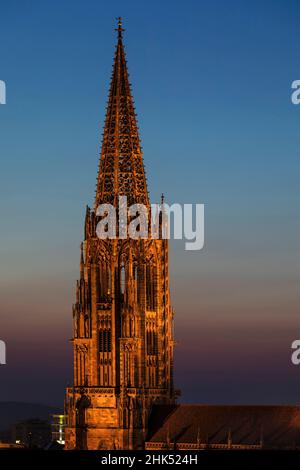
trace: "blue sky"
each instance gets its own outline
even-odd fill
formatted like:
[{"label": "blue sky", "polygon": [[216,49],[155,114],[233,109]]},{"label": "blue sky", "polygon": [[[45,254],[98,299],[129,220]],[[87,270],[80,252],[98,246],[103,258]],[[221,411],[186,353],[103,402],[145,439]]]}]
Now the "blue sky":
[{"label": "blue sky", "polygon": [[[127,57],[140,128],[151,199],[156,203],[163,191],[168,202],[200,202],[206,205],[205,249],[197,254],[185,252],[181,243],[173,244],[171,252],[171,276],[178,342],[176,375],[185,400],[229,402],[278,402],[299,401],[300,369],[290,365],[290,344],[300,333],[299,308],[299,190],[300,106],[291,105],[291,82],[300,78],[299,39],[300,7],[298,1],[172,1],[158,2],[116,1],[112,4],[102,1],[6,1],[1,6],[0,51],[0,77],[7,85],[7,104],[0,107],[0,172],[1,256],[0,283],[1,299],[0,339],[6,339],[11,360],[0,371],[4,385],[0,391],[0,399],[18,398],[16,389],[25,380],[29,381],[27,401],[60,402],[66,379],[70,374],[70,352],[67,340],[71,335],[71,307],[74,297],[74,283],[78,273],[79,245],[82,237],[84,205],[93,203],[101,135],[115,43],[115,16],[123,16]],[[196,366],[187,375],[185,362]]]}]

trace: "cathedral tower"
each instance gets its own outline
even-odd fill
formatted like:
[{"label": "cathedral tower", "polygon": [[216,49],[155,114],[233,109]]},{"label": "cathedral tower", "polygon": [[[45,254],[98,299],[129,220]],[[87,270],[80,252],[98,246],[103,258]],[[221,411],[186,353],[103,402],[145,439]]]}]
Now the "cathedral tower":
[{"label": "cathedral tower", "polygon": [[[99,205],[105,203],[118,207],[119,196],[127,196],[127,204],[144,204],[150,212],[149,199],[137,123],[128,75],[122,36],[123,32],[121,20],[119,18],[117,32],[118,36],[104,129],[94,209],[87,207],[84,228],[84,241],[81,246],[80,265],[80,277],[77,283],[76,303],[73,308],[74,334],[73,338],[74,362],[74,386],[67,389],[65,403],[68,420],[66,431],[66,449],[137,449],[143,447],[149,415],[153,404],[171,404],[175,401],[173,385],[173,339],[168,270],[168,240],[147,238],[133,239],[129,238],[99,239],[95,230],[100,219],[96,213]],[[162,228],[162,216],[159,220],[160,236]]]}]

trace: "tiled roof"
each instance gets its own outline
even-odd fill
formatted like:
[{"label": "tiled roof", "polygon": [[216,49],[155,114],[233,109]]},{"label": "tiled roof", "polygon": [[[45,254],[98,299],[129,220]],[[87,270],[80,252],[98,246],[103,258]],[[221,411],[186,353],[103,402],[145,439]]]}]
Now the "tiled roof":
[{"label": "tiled roof", "polygon": [[265,447],[274,447],[279,448],[300,446],[300,406],[223,406],[201,405],[157,405],[153,407],[149,422],[149,429],[147,441],[153,443],[171,442],[182,443],[192,443],[227,444],[229,435],[233,444],[250,445],[260,445],[262,441]]}]

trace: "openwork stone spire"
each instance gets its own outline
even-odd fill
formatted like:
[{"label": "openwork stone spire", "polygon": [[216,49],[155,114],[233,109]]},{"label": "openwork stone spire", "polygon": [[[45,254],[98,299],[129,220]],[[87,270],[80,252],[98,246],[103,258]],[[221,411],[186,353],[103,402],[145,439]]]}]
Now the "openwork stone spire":
[{"label": "openwork stone spire", "polygon": [[123,30],[121,18],[118,18],[118,39],[114,62],[104,129],[95,202],[95,207],[103,203],[117,204],[119,196],[127,196],[129,204],[138,203],[149,204],[146,179],[135,111],[130,86],[122,37]]}]

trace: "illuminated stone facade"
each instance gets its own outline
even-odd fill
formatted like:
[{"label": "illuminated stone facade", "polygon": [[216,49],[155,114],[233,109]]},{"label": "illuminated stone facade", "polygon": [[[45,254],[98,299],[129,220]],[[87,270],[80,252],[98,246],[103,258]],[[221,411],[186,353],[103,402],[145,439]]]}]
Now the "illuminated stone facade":
[{"label": "illuminated stone facade", "polygon": [[[100,203],[110,203],[117,207],[119,196],[127,196],[128,204],[143,203],[150,209],[142,154],[133,102],[129,82],[122,37],[122,28],[120,20],[117,31],[118,36],[104,129],[94,209],[87,208],[85,222],[85,235],[81,250],[80,277],[77,283],[77,298],[73,309],[74,329],[73,345],[74,353],[74,386],[67,389],[65,404],[68,420],[65,432],[66,449],[135,449],[143,447],[147,431],[149,414],[153,404],[172,404],[175,400],[173,385],[173,334],[172,329],[173,315],[170,302],[168,267],[168,241],[160,239],[152,240],[112,239],[102,240],[96,236],[96,228],[99,218],[95,212]],[[159,224],[161,235],[162,221],[160,217]]]}]

